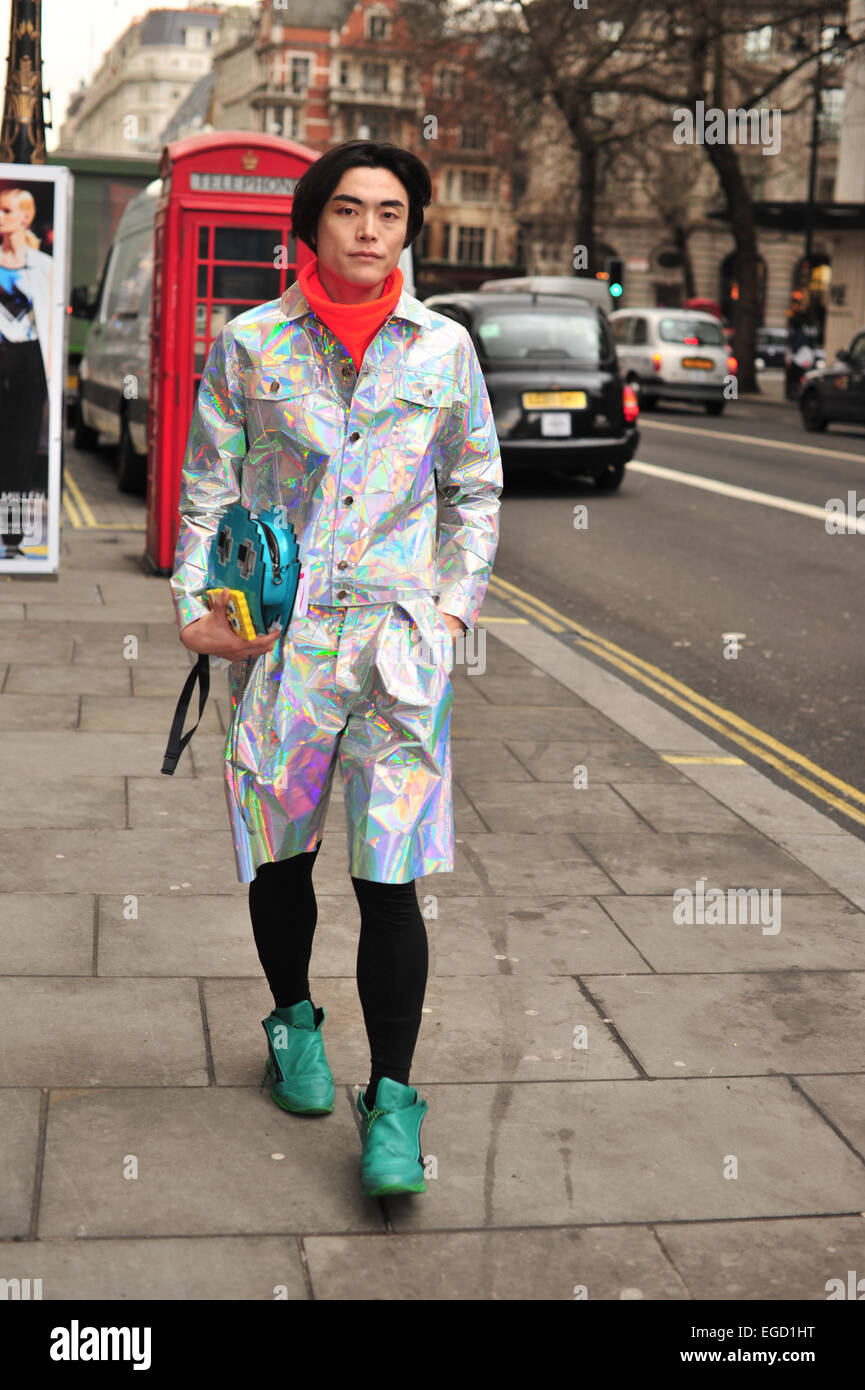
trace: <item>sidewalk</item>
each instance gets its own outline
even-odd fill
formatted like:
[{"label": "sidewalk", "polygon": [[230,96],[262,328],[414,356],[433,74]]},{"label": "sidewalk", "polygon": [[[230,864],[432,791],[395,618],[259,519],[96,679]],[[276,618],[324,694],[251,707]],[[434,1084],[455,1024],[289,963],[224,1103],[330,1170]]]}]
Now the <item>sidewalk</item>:
[{"label": "sidewalk", "polygon": [[[167,584],[140,571],[141,534],[64,530],[60,582],[0,581],[2,802],[0,1036],[1,1278],[42,1279],[43,1299],[272,1299],[279,1285],[291,1300],[562,1299],[673,1299],[826,1299],[825,1282],[862,1268],[865,1198],[865,845],[745,765],[674,761],[722,753],[712,741],[489,594],[484,609],[486,671],[453,671],[457,870],[418,883],[430,939],[430,979],[411,1079],[430,1104],[421,1134],[430,1177],[427,1195],[372,1201],[359,1193],[355,1087],[367,1083],[368,1049],[354,977],[359,916],[346,865],[343,807],[338,779],[315,877],[320,912],[310,976],[337,1085],[335,1112],[314,1120],[285,1114],[258,1090],[266,1055],[260,1022],[272,1005],[249,928],[246,887],[236,881],[220,768],[228,704],[221,671],[205,719],[172,779],[159,772],[171,717],[189,658],[180,644]],[[677,924],[673,894],[707,876],[706,888],[767,888],[781,893],[781,926]]]}]

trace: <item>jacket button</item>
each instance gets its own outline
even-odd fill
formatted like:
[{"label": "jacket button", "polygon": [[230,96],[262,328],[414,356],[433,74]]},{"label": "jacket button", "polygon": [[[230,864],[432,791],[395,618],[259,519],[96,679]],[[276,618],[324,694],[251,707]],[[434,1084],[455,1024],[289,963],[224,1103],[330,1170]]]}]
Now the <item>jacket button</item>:
[{"label": "jacket button", "polygon": [[275,380],[270,383],[269,390],[272,394],[279,390],[279,382]]},{"label": "jacket button", "polygon": [[343,589],[337,592],[337,596],[339,599],[343,599],[347,597],[349,591]]},{"label": "jacket button", "polygon": [[352,373],[352,368],[349,364],[345,364],[342,369],[342,373],[345,378],[351,377]]},{"label": "jacket button", "polygon": [[348,568],[348,561],[343,560],[338,563],[338,570],[344,570]]},{"label": "jacket button", "polygon": [[346,496],[343,500],[344,505],[348,506],[352,505],[353,501],[353,496]]},{"label": "jacket button", "polygon": [[355,431],[349,437],[349,442],[356,442],[360,437],[359,432]]}]

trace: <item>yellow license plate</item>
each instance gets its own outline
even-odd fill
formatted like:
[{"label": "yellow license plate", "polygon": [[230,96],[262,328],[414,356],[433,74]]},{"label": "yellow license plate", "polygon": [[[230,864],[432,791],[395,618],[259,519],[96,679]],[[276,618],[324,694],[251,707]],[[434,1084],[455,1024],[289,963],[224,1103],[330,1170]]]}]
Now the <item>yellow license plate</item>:
[{"label": "yellow license plate", "polygon": [[715,366],[714,362],[709,359],[688,357],[681,360],[683,368],[692,368],[710,370]]},{"label": "yellow license plate", "polygon": [[587,409],[587,397],[585,391],[540,391],[538,392],[525,392],[522,396],[523,409]]}]

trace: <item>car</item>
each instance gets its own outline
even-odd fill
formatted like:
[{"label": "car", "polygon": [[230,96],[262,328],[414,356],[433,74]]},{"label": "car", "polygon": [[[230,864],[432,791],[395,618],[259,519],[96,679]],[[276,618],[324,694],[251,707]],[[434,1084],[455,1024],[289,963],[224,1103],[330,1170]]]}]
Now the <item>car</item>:
[{"label": "car", "polygon": [[865,326],[854,336],[849,349],[838,349],[834,362],[825,363],[806,372],[801,381],[798,402],[803,424],[808,431],[823,431],[831,421],[860,424],[865,424]]},{"label": "car", "polygon": [[476,291],[434,295],[425,301],[426,306],[464,326],[476,349],[493,410],[504,469],[534,468],[542,461],[575,475],[590,477],[603,490],[617,490],[639,443],[636,394],[622,383],[611,329],[602,308],[584,298],[540,293]]},{"label": "car", "polygon": [[788,333],[786,328],[768,327],[757,328],[755,340],[755,365],[758,371],[767,368],[784,368],[786,364]]},{"label": "car", "polygon": [[484,281],[479,285],[478,293],[519,293],[534,292],[583,298],[609,313],[615,302],[610,295],[607,282],[591,277],[537,275]]},{"label": "car", "polygon": [[701,404],[709,415],[722,415],[726,402],[725,390],[729,379],[737,370],[737,361],[729,352],[722,325],[715,317],[702,311],[672,308],[632,308],[616,311],[609,316],[624,380],[637,392],[641,410],[652,409],[660,400],[681,401]]}]

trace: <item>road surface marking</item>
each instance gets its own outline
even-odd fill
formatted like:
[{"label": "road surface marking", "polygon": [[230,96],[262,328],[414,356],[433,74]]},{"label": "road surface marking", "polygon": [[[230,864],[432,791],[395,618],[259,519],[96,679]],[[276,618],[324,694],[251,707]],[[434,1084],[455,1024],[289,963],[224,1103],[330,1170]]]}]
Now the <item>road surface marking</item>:
[{"label": "road surface marking", "polygon": [[746,765],[743,759],[732,756],[677,755],[669,754],[661,754],[662,760],[672,764],[717,765]]},{"label": "road surface marking", "polygon": [[[626,466],[629,470],[733,498],[763,505],[826,522],[831,517],[837,526],[840,521],[840,514],[829,508],[723,482],[719,480],[668,468],[638,460],[633,460]],[[865,516],[845,511],[846,534],[865,534]]]},{"label": "road surface marking", "polygon": [[68,465],[64,470],[64,483],[87,527],[96,527],[98,523],[90,507],[79,486],[72,475]]},{"label": "road surface marking", "polygon": [[862,454],[854,455],[846,452],[811,446],[764,439],[754,436],[736,434],[689,426],[670,424],[655,420],[647,421],[641,413],[639,420],[639,428],[649,427],[710,437],[716,440],[721,439],[752,444],[760,447],[780,449],[849,460],[862,463],[863,459]]}]

